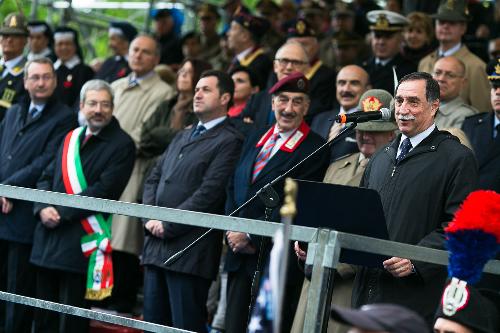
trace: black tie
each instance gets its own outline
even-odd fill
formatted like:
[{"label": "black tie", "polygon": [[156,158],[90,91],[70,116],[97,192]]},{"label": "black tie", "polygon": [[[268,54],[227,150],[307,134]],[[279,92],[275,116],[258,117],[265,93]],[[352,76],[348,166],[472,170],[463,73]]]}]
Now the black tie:
[{"label": "black tie", "polygon": [[403,160],[408,153],[412,147],[412,146],[411,142],[409,138],[407,138],[402,142],[401,147],[401,151],[399,155],[396,160],[398,164]]},{"label": "black tie", "polygon": [[496,134],[495,141],[500,142],[500,124],[497,124],[495,128],[496,128]]},{"label": "black tie", "polygon": [[28,114],[28,118],[27,120],[28,122],[32,120],[37,116],[39,112],[37,108],[35,107],[33,107],[33,108],[29,110]]},{"label": "black tie", "polygon": [[193,133],[191,137],[191,139],[194,139],[199,136],[203,134],[207,129],[202,125],[198,125]]}]

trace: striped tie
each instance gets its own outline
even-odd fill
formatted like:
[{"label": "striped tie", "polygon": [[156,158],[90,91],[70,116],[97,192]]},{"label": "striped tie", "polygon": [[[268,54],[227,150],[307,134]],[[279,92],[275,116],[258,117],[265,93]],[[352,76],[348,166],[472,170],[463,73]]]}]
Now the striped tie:
[{"label": "striped tie", "polygon": [[274,133],[268,140],[265,145],[259,153],[256,158],[256,162],[255,162],[253,171],[252,182],[255,182],[255,180],[261,171],[265,166],[269,160],[271,156],[271,153],[279,137],[279,133]]}]

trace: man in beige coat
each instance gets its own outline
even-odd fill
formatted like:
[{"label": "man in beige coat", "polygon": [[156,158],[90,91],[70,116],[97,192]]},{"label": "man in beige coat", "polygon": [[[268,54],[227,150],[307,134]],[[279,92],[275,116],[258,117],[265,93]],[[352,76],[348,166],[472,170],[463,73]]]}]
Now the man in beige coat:
[{"label": "man in beige coat", "polygon": [[431,16],[436,20],[435,31],[436,37],[439,42],[439,47],[421,60],[418,67],[418,71],[432,73],[434,65],[439,58],[453,55],[464,63],[466,68],[465,75],[467,82],[462,89],[460,95],[466,103],[474,107],[481,112],[485,112],[490,109],[489,100],[489,83],[485,71],[486,64],[469,50],[461,41],[462,37],[465,33],[467,29],[467,22],[469,19],[465,0],[451,1],[442,1],[437,13]]},{"label": "man in beige coat", "polygon": [[[331,163],[325,175],[324,182],[333,184],[353,186],[358,187],[369,159],[376,151],[393,140],[397,126],[394,122],[377,120],[359,124],[356,128],[356,139],[359,151],[342,157]],[[354,267],[348,264],[339,264],[336,269],[332,299],[332,305],[334,305],[346,308],[351,306],[351,297],[355,271]],[[357,110],[366,112],[377,111],[383,108],[390,108],[393,100],[392,96],[387,91],[379,89],[372,89],[365,92],[360,98]],[[302,332],[303,328],[306,306],[308,289],[310,284],[309,280],[305,279],[303,286],[299,303],[294,320],[292,331],[294,333]],[[347,333],[348,327],[334,322],[331,319],[328,326],[328,333]],[[296,242],[296,252],[301,250],[297,248]],[[302,257],[297,253],[300,259]]]},{"label": "man in beige coat", "polygon": [[470,105],[466,104],[460,95],[460,92],[467,83],[467,79],[465,76],[465,64],[459,59],[453,56],[450,56],[441,58],[435,63],[432,75],[434,79],[438,82],[440,89],[440,105],[435,117],[435,123],[439,129],[450,128],[461,128],[463,122],[466,117],[476,114],[478,111]]},{"label": "man in beige coat", "polygon": [[[154,38],[146,35],[140,35],[133,40],[129,49],[129,63],[132,73],[127,76],[112,83],[115,94],[115,116],[119,121],[121,126],[133,139],[139,149],[144,124],[162,101],[171,98],[174,94],[174,89],[162,81],[154,71],[154,67],[159,63],[160,55],[160,50]],[[112,242],[115,279],[115,286],[112,297],[112,308],[120,312],[131,312],[135,302],[138,289],[141,282],[139,267],[139,255],[142,251],[143,243],[143,229],[142,224],[137,218],[119,215],[114,215],[112,223]],[[146,172],[151,165],[151,159],[137,157],[132,174],[125,190],[120,198],[121,201],[132,202],[137,202],[142,195],[142,188]]]}]

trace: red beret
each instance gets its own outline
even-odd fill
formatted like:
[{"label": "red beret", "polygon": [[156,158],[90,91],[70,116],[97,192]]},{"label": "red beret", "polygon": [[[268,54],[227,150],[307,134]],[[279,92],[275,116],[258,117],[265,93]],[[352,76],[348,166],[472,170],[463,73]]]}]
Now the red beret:
[{"label": "red beret", "polygon": [[269,91],[270,94],[274,94],[285,91],[288,92],[298,92],[308,94],[309,86],[309,80],[302,73],[298,72],[294,72],[278,81]]}]

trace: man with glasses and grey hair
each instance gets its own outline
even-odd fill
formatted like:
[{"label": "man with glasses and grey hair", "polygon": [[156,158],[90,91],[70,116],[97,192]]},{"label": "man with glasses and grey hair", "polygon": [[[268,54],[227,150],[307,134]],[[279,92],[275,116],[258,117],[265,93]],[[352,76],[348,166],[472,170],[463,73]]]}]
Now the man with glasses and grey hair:
[{"label": "man with glasses and grey hair", "polygon": [[[7,109],[5,117],[0,126],[0,183],[7,185],[35,188],[36,182],[47,165],[52,161],[58,145],[66,132],[77,125],[76,116],[70,109],[55,98],[56,77],[52,61],[46,58],[26,62],[24,70],[24,86],[29,96]],[[34,268],[29,262],[36,220],[32,213],[33,202],[0,197],[2,209],[0,215],[0,249],[3,254],[0,261],[0,270],[8,272],[0,278],[7,282],[6,291],[27,296],[34,296],[35,291]],[[2,314],[6,319],[5,332],[31,332],[32,308],[12,303],[6,303],[7,312]]]},{"label": "man with glasses and grey hair", "polygon": [[437,127],[442,129],[450,127],[456,128],[460,128],[466,117],[479,113],[475,108],[465,103],[460,93],[464,85],[467,84],[467,79],[465,76],[465,64],[459,59],[453,56],[447,56],[439,59],[434,66],[432,76],[438,82],[440,90],[440,103],[439,108],[436,114],[435,121]]},{"label": "man with glasses and grey hair", "polygon": [[[111,215],[89,210],[39,203],[34,203],[33,213],[37,219],[30,261],[36,266],[36,298],[81,307],[87,307],[85,299],[100,300],[110,295],[113,287],[113,273],[110,242],[111,242],[110,225]],[[101,80],[90,80],[82,88],[80,98],[80,112],[84,115],[87,125],[79,127],[67,133],[57,149],[55,157],[43,172],[37,184],[37,189],[115,200],[119,198],[127,183],[133,169],[135,157],[135,146],[130,136],[123,131],[113,115],[113,91],[109,84]],[[36,310],[34,323],[36,332],[88,332],[88,320],[44,310]]]}]

